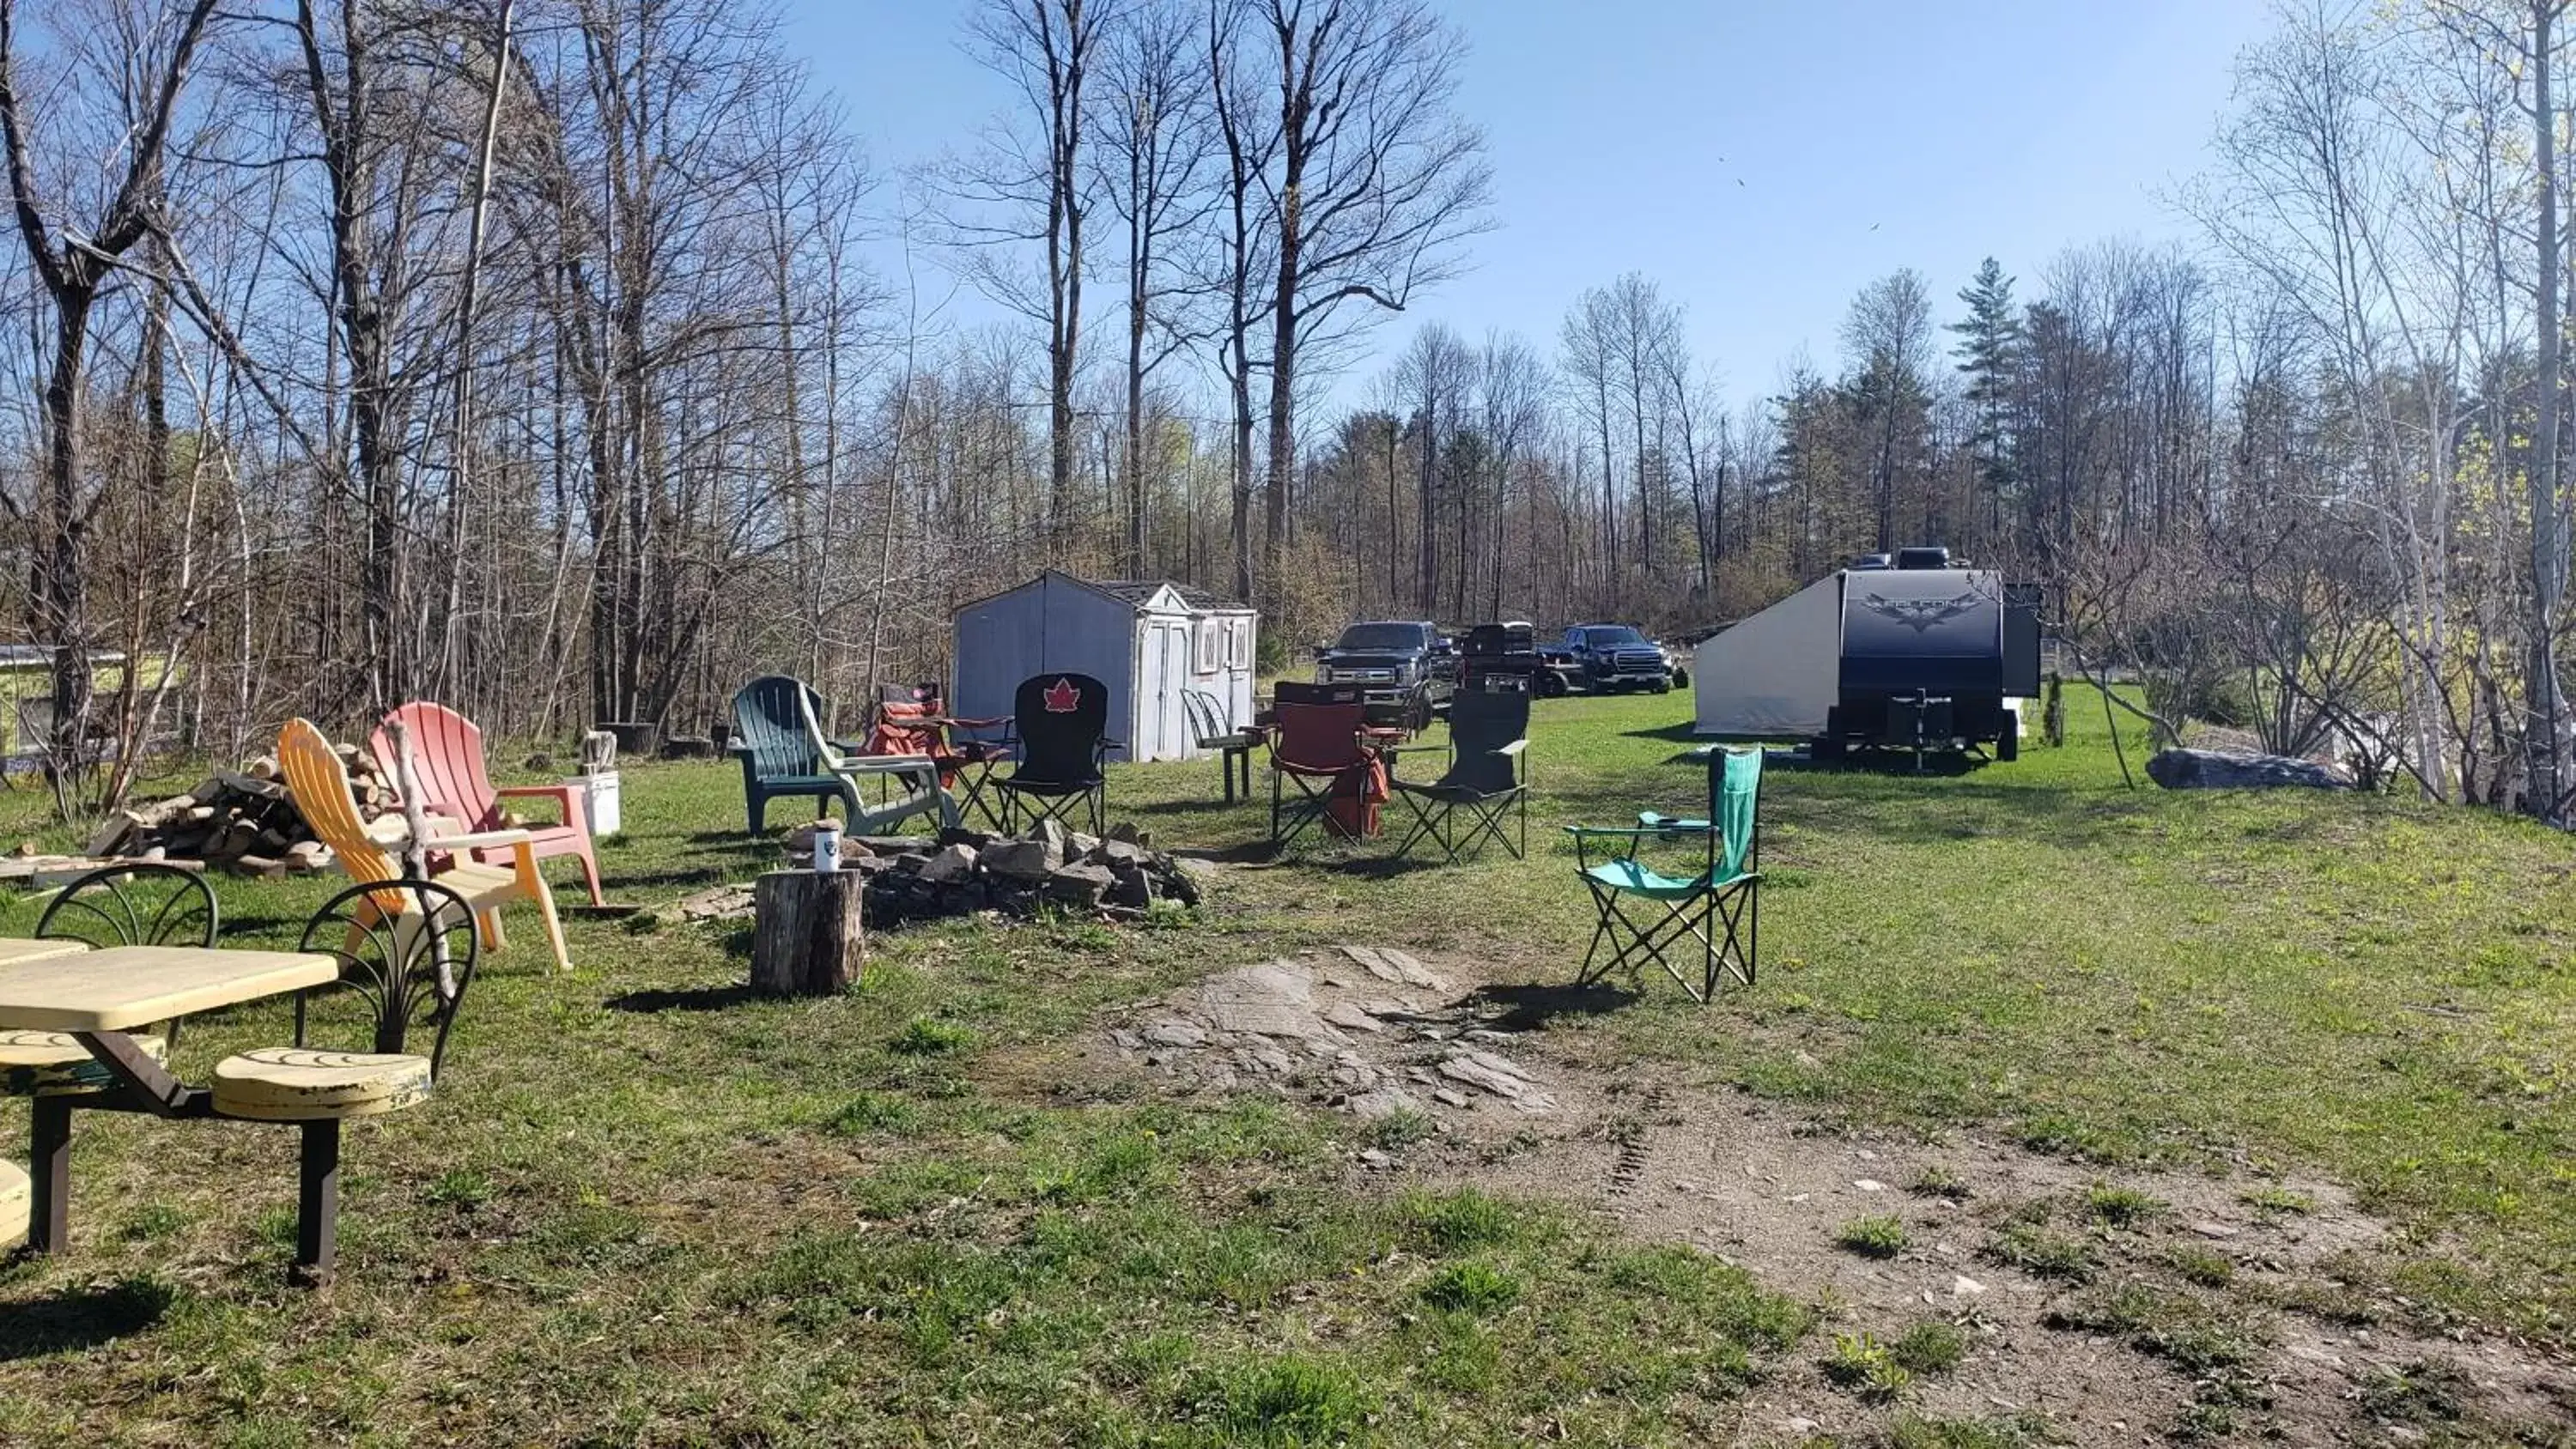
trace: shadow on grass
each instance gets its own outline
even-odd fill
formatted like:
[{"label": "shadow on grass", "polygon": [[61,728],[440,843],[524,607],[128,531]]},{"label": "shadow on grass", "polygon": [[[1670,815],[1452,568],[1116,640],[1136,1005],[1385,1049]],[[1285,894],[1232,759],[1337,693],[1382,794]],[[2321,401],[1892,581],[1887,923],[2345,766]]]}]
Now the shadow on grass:
[{"label": "shadow on grass", "polygon": [[220,922],[221,935],[216,944],[220,946],[228,944],[235,935],[254,936],[300,932],[308,923],[305,917],[226,914]]},{"label": "shadow on grass", "polygon": [[[660,870],[603,872],[603,888],[611,890],[724,885],[729,882],[728,869],[719,865],[673,867]],[[759,863],[747,859],[737,863],[738,867]]]},{"label": "shadow on grass", "polygon": [[671,989],[647,989],[622,994],[608,999],[604,1004],[608,1010],[633,1014],[718,1011],[764,999],[746,984],[730,984],[723,986]]},{"label": "shadow on grass", "polygon": [[1879,748],[1851,752],[1836,760],[1821,760],[1787,754],[1774,754],[1766,763],[1768,768],[1805,773],[1831,773],[1909,778],[1955,778],[1968,776],[1991,762],[1981,755],[1958,751],[1927,751],[1919,760],[1911,750]]},{"label": "shadow on grass", "polygon": [[1559,1018],[1603,1015],[1629,1006],[1643,999],[1640,991],[1598,983],[1533,983],[1518,985],[1481,987],[1467,996],[1460,1004],[1482,1012],[1500,1008],[1500,1014],[1486,1018],[1482,1025],[1491,1030],[1516,1033],[1541,1030]]},{"label": "shadow on grass", "polygon": [[1177,859],[1193,859],[1222,864],[1287,864],[1291,858],[1275,856],[1268,839],[1264,837],[1230,846],[1178,846],[1167,848],[1166,853]]},{"label": "shadow on grass", "polygon": [[35,1358],[104,1345],[148,1329],[160,1321],[177,1299],[175,1287],[149,1278],[129,1278],[119,1282],[76,1289],[6,1310],[11,1331],[0,1335],[0,1362]]}]

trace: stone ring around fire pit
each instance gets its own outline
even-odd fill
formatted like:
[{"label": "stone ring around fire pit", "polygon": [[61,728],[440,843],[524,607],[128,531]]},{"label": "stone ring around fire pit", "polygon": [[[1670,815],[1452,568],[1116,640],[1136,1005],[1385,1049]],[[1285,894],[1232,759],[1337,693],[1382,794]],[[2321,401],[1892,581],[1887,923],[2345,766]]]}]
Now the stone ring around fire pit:
[{"label": "stone ring around fire pit", "polygon": [[[865,911],[871,927],[956,917],[992,910],[1016,917],[1033,917],[1046,907],[1116,919],[1141,919],[1156,901],[1171,900],[1188,907],[1199,904],[1203,879],[1214,867],[1151,849],[1150,839],[1131,825],[1119,824],[1103,838],[1071,831],[1058,821],[1046,818],[1019,837],[952,828],[932,837],[846,837],[842,843],[843,869],[866,875]],[[810,862],[814,825],[790,831],[786,844],[788,863],[800,866]]]}]

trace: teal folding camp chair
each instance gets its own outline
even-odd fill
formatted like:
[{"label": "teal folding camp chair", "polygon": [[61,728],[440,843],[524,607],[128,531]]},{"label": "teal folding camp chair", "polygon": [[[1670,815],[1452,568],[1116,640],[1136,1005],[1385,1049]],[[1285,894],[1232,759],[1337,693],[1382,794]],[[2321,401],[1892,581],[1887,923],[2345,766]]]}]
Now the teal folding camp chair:
[{"label": "teal folding camp chair", "polygon": [[[1713,751],[1710,760],[1710,819],[1670,819],[1646,813],[1633,828],[1572,826],[1580,876],[1593,896],[1599,916],[1578,984],[1590,985],[1621,966],[1638,973],[1649,960],[1660,966],[1702,1005],[1713,1000],[1723,975],[1731,973],[1747,986],[1754,983],[1758,948],[1759,842],[1758,805],[1763,756],[1758,749]],[[1653,844],[1678,845],[1698,841],[1698,873],[1683,878],[1663,874],[1638,859],[1641,848]],[[1693,941],[1701,947],[1700,982],[1696,985],[1674,963]],[[1595,859],[1596,842],[1617,842],[1617,853]]]}]

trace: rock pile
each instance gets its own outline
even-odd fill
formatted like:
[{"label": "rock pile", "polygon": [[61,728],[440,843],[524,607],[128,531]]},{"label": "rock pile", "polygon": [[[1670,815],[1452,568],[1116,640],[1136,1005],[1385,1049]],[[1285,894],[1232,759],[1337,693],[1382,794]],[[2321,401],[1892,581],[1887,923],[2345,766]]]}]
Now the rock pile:
[{"label": "rock pile", "polygon": [[2170,748],[2149,759],[2145,771],[2160,787],[2171,790],[2293,788],[2351,789],[2353,781],[2334,766],[2316,761],[2254,753],[2236,753],[2199,749]]},{"label": "rock pile", "polygon": [[1451,986],[1410,954],[1393,948],[1345,945],[1336,959],[1268,961],[1238,968],[1146,1006],[1107,1036],[1120,1060],[1152,1070],[1181,1090],[1267,1090],[1306,1098],[1368,1118],[1443,1108],[1467,1113],[1491,1107],[1535,1116],[1555,1111],[1556,1100],[1532,1071],[1502,1053],[1514,1035],[1490,1029],[1475,1001],[1447,1002]]},{"label": "rock pile", "polygon": [[[185,794],[110,815],[86,843],[89,856],[206,862],[245,876],[312,874],[329,870],[335,862],[330,849],[312,837],[272,759],[263,756],[238,771],[219,770]],[[396,793],[381,766],[353,744],[336,747],[347,769],[363,816],[370,821],[392,807]]]},{"label": "rock pile", "polygon": [[[964,829],[945,830],[937,837],[850,837],[842,843],[843,868],[868,875],[864,905],[871,926],[967,915],[990,909],[1014,916],[1033,916],[1046,907],[1119,919],[1138,919],[1159,899],[1197,905],[1203,864],[1155,851],[1143,833],[1123,823],[1101,838],[1078,833],[1049,818],[1017,838]],[[812,826],[791,831],[786,845],[789,865],[811,862]]]}]

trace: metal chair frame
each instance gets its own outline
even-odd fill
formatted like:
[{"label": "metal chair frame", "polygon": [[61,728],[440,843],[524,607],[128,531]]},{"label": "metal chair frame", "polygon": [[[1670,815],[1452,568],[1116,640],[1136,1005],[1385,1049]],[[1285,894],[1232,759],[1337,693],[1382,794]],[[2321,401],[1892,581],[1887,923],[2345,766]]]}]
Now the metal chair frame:
[{"label": "metal chair frame", "polygon": [[[1670,820],[1643,816],[1637,828],[1566,826],[1576,845],[1579,875],[1591,893],[1599,917],[1576,984],[1590,986],[1622,966],[1638,973],[1651,960],[1700,1004],[1710,1004],[1728,974],[1749,988],[1755,983],[1758,959],[1760,862],[1759,785],[1756,774],[1747,842],[1733,878],[1717,880],[1726,852],[1722,822],[1722,793],[1728,750],[1711,753],[1710,819]],[[1608,839],[1626,841],[1626,849],[1601,861],[1633,860],[1643,843],[1699,840],[1705,845],[1702,868],[1687,895],[1671,899],[1613,888],[1592,877],[1591,841]],[[1669,953],[1698,945],[1700,958],[1697,985],[1677,966]],[[1663,916],[1631,915],[1625,903],[1632,900],[1664,905]]]},{"label": "metal chair frame", "polygon": [[[36,939],[80,940],[95,948],[138,945],[214,947],[220,930],[220,906],[202,873],[159,862],[128,862],[93,870],[68,883],[49,901],[34,930]],[[137,888],[143,881],[161,882],[168,890],[154,904],[152,888]],[[179,1021],[166,1023],[163,1034],[172,1047],[177,1044]]]}]

